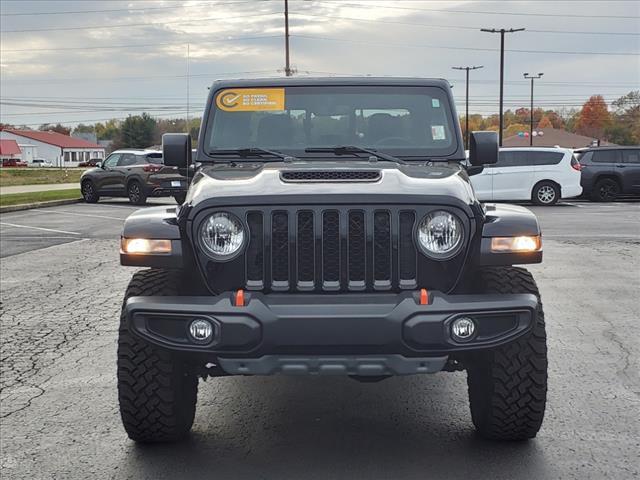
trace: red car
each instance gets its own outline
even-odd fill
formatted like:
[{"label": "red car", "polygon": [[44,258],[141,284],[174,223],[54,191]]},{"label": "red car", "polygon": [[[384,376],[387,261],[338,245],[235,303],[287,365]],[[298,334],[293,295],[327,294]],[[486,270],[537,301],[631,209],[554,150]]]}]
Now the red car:
[{"label": "red car", "polygon": [[3,159],[2,162],[2,167],[28,167],[27,163],[17,159]]}]

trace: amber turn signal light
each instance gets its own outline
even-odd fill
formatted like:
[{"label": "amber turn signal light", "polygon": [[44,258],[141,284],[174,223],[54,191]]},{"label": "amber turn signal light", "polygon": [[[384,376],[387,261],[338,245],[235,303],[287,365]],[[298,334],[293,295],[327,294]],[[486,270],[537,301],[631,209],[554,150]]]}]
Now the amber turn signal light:
[{"label": "amber turn signal light", "polygon": [[534,252],[540,250],[542,246],[541,237],[539,236],[527,236],[505,237],[493,237],[491,240],[491,248],[492,252],[500,253]]},{"label": "amber turn signal light", "polygon": [[171,247],[171,240],[161,239],[124,238],[122,236],[121,241],[121,253],[128,254],[170,254],[172,250]]}]

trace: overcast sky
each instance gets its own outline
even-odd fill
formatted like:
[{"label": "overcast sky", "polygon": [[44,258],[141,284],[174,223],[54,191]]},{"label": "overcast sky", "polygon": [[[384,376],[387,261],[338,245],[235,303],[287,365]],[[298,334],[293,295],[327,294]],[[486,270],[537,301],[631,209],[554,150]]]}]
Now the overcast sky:
[{"label": "overcast sky", "polygon": [[[145,111],[157,116],[185,116],[189,86],[191,116],[201,114],[209,85],[216,79],[284,75],[284,0],[105,1],[24,1],[0,0],[1,46],[0,122],[38,126],[43,122],[88,123]],[[471,111],[485,114],[496,113],[499,88],[499,34],[481,33],[479,28],[527,28],[506,36],[505,109],[529,105],[529,83],[522,78],[523,72],[545,72],[535,89],[538,106],[571,108],[579,106],[592,94],[602,94],[608,102],[640,86],[640,1],[357,1],[326,1],[290,0],[291,63],[300,75],[368,75],[442,77],[452,82],[460,114],[464,111],[464,72],[451,70],[452,66],[481,65],[485,68],[471,72]]]}]

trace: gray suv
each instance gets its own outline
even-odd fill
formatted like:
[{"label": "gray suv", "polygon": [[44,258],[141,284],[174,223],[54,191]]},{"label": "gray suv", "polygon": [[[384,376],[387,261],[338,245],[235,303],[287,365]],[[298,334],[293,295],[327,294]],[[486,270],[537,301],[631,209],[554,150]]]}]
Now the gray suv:
[{"label": "gray suv", "polygon": [[85,172],[81,178],[81,190],[84,200],[88,203],[96,203],[101,196],[127,196],[133,205],[144,205],[148,197],[161,197],[172,196],[180,205],[184,202],[188,185],[188,180],[176,167],[164,166],[162,152],[153,150],[130,150],[116,150],[96,167]]},{"label": "gray suv", "polygon": [[640,195],[640,146],[632,146],[630,147],[597,147],[577,150],[575,153],[581,165],[581,184],[583,188],[583,194],[595,201],[613,201],[620,195]]}]

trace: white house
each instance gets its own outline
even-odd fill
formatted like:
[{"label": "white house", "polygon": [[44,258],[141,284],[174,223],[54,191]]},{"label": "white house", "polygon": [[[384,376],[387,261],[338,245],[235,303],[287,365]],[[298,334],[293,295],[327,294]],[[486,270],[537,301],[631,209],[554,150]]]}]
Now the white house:
[{"label": "white house", "polygon": [[72,137],[55,132],[44,131],[5,129],[0,132],[0,139],[7,140],[14,140],[22,146],[32,146],[37,148],[38,158],[42,158],[56,166],[64,166],[71,167],[78,166],[78,163],[92,159],[99,159],[101,160],[105,158],[105,149],[100,145],[78,138]]}]

